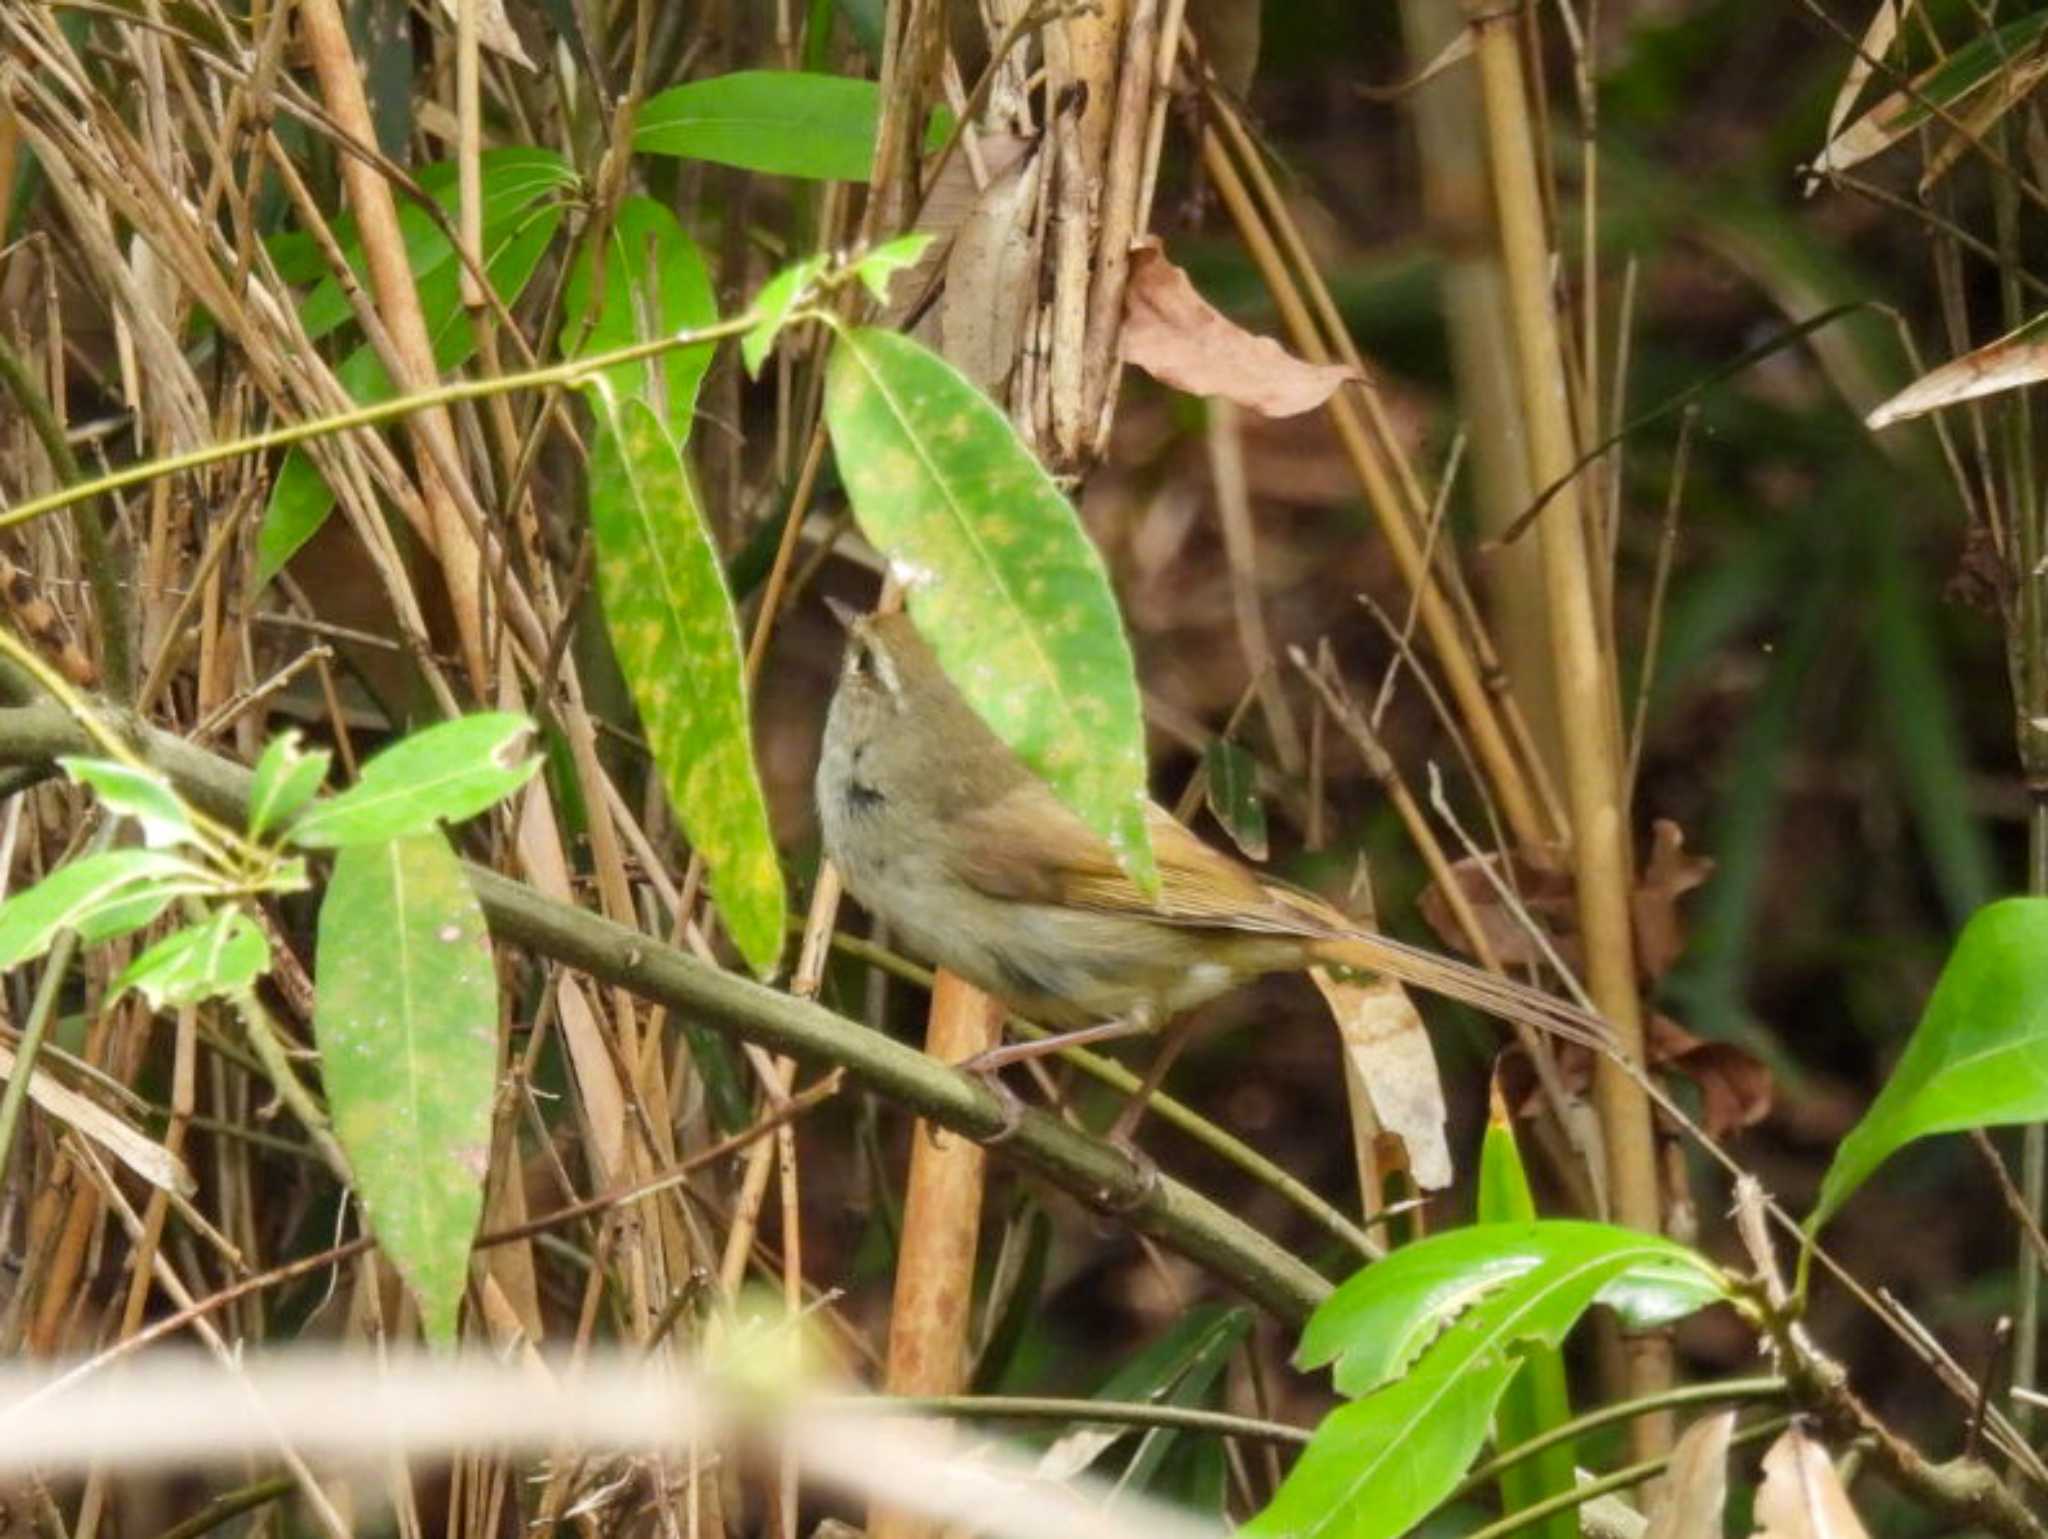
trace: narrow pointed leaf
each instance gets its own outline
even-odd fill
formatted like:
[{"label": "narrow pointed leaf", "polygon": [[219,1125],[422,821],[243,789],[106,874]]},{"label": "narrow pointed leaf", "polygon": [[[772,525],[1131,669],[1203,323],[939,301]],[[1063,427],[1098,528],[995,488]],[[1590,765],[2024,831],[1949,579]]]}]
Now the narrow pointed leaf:
[{"label": "narrow pointed leaf", "polygon": [[474,1233],[481,1213],[499,1049],[497,990],[482,912],[443,833],[431,830],[385,843],[347,847],[339,853],[320,913],[316,960],[315,1028],[335,1132],[348,1157],[373,1234],[418,1297],[428,1340],[452,1346]]},{"label": "narrow pointed leaf", "polygon": [[[705,260],[672,212],[649,197],[625,199],[600,251],[580,247],[565,289],[567,355],[578,358],[716,323],[717,306]],[[714,351],[709,343],[670,351],[632,363],[613,366],[603,376],[614,396],[644,399],[661,416],[678,446],[689,441],[700,388]]]},{"label": "narrow pointed leaf", "polygon": [[295,816],[318,792],[333,758],[329,750],[301,751],[299,734],[294,728],[279,735],[267,745],[253,772],[248,813],[248,834],[257,838]]},{"label": "narrow pointed leaf", "polygon": [[88,856],[66,865],[35,886],[0,903],[0,972],[43,953],[64,929],[77,929],[86,940],[107,939],[148,922],[177,894],[207,891],[213,884],[204,869],[171,852],[142,849],[120,849]]},{"label": "narrow pointed leaf", "polygon": [[701,159],[754,171],[801,178],[865,182],[870,174],[879,124],[880,90],[874,82],[826,74],[789,71],[738,71],[675,86],[648,99],[635,123],[634,148],[644,152]]},{"label": "narrow pointed leaf", "polygon": [[771,277],[756,294],[753,310],[760,318],[741,338],[742,360],[750,377],[758,377],[782,330],[827,264],[823,256],[810,256],[784,267]]},{"label": "narrow pointed leaf", "polygon": [[763,975],[773,971],[782,949],[786,903],[784,884],[754,759],[739,632],[718,556],[704,525],[689,475],[661,420],[641,400],[608,400],[592,452],[590,502],[600,590],[612,641],[675,812],[689,840],[708,863],[712,895],[728,930],[751,966]]},{"label": "narrow pointed leaf", "polygon": [[904,585],[909,610],[943,667],[990,726],[1104,839],[1140,886],[1156,890],[1156,868],[1144,819],[1145,769],[1141,715],[1130,650],[1102,560],[1070,504],[992,403],[944,361],[904,336],[873,329],[853,329],[837,339],[828,368],[826,419],[859,522]]}]

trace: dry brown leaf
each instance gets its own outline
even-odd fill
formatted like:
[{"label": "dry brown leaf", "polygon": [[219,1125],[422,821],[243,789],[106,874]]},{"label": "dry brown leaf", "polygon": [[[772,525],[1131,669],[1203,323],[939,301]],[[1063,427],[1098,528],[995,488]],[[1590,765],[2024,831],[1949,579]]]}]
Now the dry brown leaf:
[{"label": "dry brown leaf", "polygon": [[1635,940],[1639,968],[1646,979],[1661,979],[1684,951],[1685,930],[1678,912],[1678,899],[1707,880],[1716,867],[1712,859],[1685,853],[1683,829],[1671,819],[1658,819],[1653,823],[1651,850],[1632,899]]},{"label": "dry brown leaf", "polygon": [[1287,352],[1274,340],[1248,332],[1203,300],[1185,273],[1165,257],[1157,238],[1147,237],[1133,243],[1126,297],[1122,350],[1124,358],[1166,384],[1194,395],[1221,397],[1268,417],[1289,417],[1321,406],[1339,387],[1361,377],[1346,365],[1311,365]]},{"label": "dry brown leaf", "polygon": [[1755,1499],[1756,1539],[1869,1539],[1824,1448],[1795,1425],[1782,1434],[1762,1460],[1763,1478]]},{"label": "dry brown leaf", "polygon": [[942,354],[971,380],[999,399],[1020,350],[1036,293],[1034,280],[1039,258],[1032,232],[1044,158],[1024,141],[1011,140],[1020,150],[1009,155],[961,221],[946,260],[946,285],[941,318]]},{"label": "dry brown leaf", "polygon": [[2042,336],[2044,317],[2036,317],[2009,334],[1934,369],[1871,411],[1866,418],[1867,425],[1874,430],[1947,406],[2039,382],[2048,377],[2048,336]]},{"label": "dry brown leaf", "polygon": [[1710,1135],[1716,1137],[1759,1123],[1772,1109],[1774,1082],[1769,1067],[1745,1049],[1732,1042],[1699,1038],[1659,1011],[1651,1014],[1646,1031],[1650,1065],[1681,1075],[1697,1084],[1702,1096],[1701,1123]]},{"label": "dry brown leaf", "polygon": [[[1826,161],[1851,110],[1874,68],[1874,62],[1883,60],[1896,36],[1901,11],[1894,0],[1883,0],[1864,35],[1858,53],[1853,57],[1831,108],[1823,140],[1823,149],[1818,161]],[[1822,180],[1817,172],[1807,177],[1802,191],[1809,196]]]},{"label": "dry brown leaf", "polygon": [[1381,977],[1362,980],[1340,979],[1320,968],[1309,974],[1327,1002],[1338,1025],[1349,1081],[1363,1090],[1380,1128],[1399,1137],[1407,1152],[1407,1163],[1418,1187],[1435,1191],[1451,1184],[1454,1172],[1445,1132],[1447,1113],[1431,1041],[1415,1006],[1401,985]]},{"label": "dry brown leaf", "polygon": [[[536,68],[510,23],[502,0],[476,0],[478,40],[482,46],[529,70]],[[443,0],[443,8],[451,20],[459,22],[462,0]]]},{"label": "dry brown leaf", "polygon": [[1662,1498],[1654,1507],[1642,1539],[1722,1539],[1727,1492],[1727,1452],[1737,1413],[1728,1410],[1698,1419],[1680,1437],[1672,1454]]}]

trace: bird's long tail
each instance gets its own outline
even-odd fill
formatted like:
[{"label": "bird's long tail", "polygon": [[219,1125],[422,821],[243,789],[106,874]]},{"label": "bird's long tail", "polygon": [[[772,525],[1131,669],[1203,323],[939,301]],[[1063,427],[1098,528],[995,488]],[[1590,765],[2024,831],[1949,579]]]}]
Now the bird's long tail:
[{"label": "bird's long tail", "polygon": [[1549,1032],[1601,1052],[1616,1046],[1613,1030],[1596,1014],[1529,986],[1373,932],[1353,928],[1346,933],[1313,939],[1309,953],[1317,963],[1384,974],[1406,984],[1463,1002],[1489,1014]]}]

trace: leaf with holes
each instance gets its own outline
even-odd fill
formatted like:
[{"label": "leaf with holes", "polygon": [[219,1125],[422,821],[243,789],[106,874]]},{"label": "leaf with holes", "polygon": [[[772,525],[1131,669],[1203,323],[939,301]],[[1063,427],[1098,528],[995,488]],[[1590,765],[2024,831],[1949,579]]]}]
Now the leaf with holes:
[{"label": "leaf with holes", "polygon": [[995,406],[947,363],[905,336],[864,327],[840,335],[828,366],[826,411],[837,459],[862,529],[887,558],[920,631],[975,711],[1104,839],[1139,887],[1156,893],[1158,879],[1147,826],[1143,731],[1131,654],[1103,562],[1070,504]]},{"label": "leaf with holes", "polygon": [[660,418],[642,401],[608,399],[600,389],[601,423],[593,448],[589,485],[597,572],[608,629],[670,799],[687,837],[709,866],[712,896],[728,930],[751,966],[763,975],[773,972],[782,948],[787,897],[754,759],[740,636],[718,556],[704,524],[689,475]]},{"label": "leaf with holes", "polygon": [[252,777],[247,824],[249,834],[256,839],[294,816],[317,794],[333,758],[329,750],[302,751],[298,730],[290,729],[272,740],[259,758]]},{"label": "leaf with holes", "polygon": [[316,958],[315,1030],[336,1134],[348,1159],[374,1236],[418,1297],[428,1340],[452,1347],[472,1239],[482,1210],[499,1048],[497,988],[482,911],[444,834],[432,830],[379,844],[350,846],[338,854],[319,918]]}]

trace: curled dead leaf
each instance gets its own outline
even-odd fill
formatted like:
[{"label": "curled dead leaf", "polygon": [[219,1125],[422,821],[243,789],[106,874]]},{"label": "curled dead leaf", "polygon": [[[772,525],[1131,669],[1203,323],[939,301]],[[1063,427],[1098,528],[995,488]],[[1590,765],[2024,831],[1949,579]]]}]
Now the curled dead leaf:
[{"label": "curled dead leaf", "polygon": [[1126,295],[1122,349],[1124,358],[1166,384],[1194,395],[1223,398],[1268,417],[1290,417],[1320,407],[1338,388],[1361,377],[1347,365],[1309,363],[1290,354],[1272,339],[1246,331],[1206,302],[1183,271],[1166,258],[1157,238],[1147,237],[1133,243]]}]

